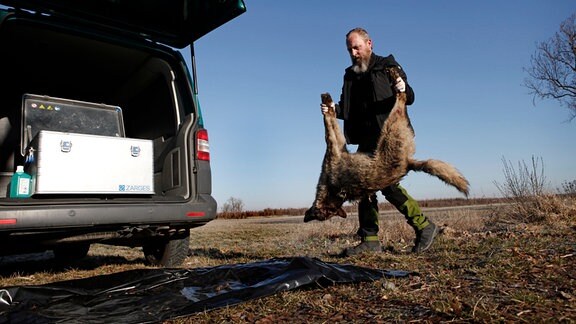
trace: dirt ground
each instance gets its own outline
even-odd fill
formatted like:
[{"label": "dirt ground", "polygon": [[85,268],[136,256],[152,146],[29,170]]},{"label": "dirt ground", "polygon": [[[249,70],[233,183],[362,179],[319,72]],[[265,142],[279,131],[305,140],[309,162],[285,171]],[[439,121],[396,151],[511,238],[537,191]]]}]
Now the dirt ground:
[{"label": "dirt ground", "polygon": [[[357,243],[355,215],[322,222],[303,223],[302,216],[263,217],[235,220],[216,220],[192,231],[189,256],[181,268],[194,268],[254,262],[279,257],[305,256],[318,258],[327,262],[346,263],[373,268],[405,270],[420,274],[413,277],[281,292],[275,295],[165,321],[169,323],[221,323],[334,322],[338,323],[361,322],[380,323],[413,321],[428,322],[549,322],[576,323],[576,277],[573,270],[576,266],[576,224],[570,222],[557,225],[545,224],[505,224],[498,227],[489,227],[486,222],[499,206],[484,206],[429,209],[424,212],[443,228],[431,250],[421,255],[410,254],[414,234],[397,212],[381,213],[381,231],[379,235],[384,247],[382,253],[343,258],[338,255],[343,248]],[[52,258],[51,252],[0,258],[0,287],[37,285],[137,269],[146,269],[141,251],[137,248],[115,247],[97,244],[91,247],[88,257],[69,265],[58,264]]]}]

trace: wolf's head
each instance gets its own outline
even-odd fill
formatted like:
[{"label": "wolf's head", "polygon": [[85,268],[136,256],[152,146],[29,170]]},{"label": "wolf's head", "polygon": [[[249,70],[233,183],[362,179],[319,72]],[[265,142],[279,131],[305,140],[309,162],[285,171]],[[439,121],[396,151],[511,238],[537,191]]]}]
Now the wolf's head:
[{"label": "wolf's head", "polygon": [[324,221],[329,219],[335,216],[346,218],[347,216],[346,212],[340,207],[319,207],[313,206],[307,210],[304,218],[304,222],[308,222],[313,220]]}]

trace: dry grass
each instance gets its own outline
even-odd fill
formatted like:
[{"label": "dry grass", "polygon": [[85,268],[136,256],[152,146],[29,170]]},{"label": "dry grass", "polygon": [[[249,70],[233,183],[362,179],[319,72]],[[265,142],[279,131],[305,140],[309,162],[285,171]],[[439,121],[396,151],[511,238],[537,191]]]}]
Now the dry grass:
[{"label": "dry grass", "polygon": [[[575,199],[560,198],[554,210],[561,211],[540,222],[528,223],[504,221],[499,216],[511,206],[499,205],[488,207],[456,207],[424,211],[443,229],[430,251],[421,255],[409,254],[414,234],[397,212],[382,211],[380,237],[386,248],[386,252],[342,259],[338,255],[341,249],[356,243],[356,216],[351,214],[347,219],[332,219],[326,222],[302,223],[302,216],[264,217],[235,220],[218,219],[192,231],[191,252],[183,267],[191,268],[250,262],[285,256],[315,256],[327,262],[348,263],[375,268],[413,271],[420,274],[406,278],[383,279],[373,282],[302,289],[284,292],[268,297],[172,320],[166,323],[278,323],[363,322],[378,323],[418,321],[423,322],[576,322],[576,212]],[[71,267],[55,264],[48,254],[29,256],[17,260],[1,258],[0,287],[16,285],[32,285],[104,274],[145,267],[140,250],[96,245],[90,250],[89,257]]]}]

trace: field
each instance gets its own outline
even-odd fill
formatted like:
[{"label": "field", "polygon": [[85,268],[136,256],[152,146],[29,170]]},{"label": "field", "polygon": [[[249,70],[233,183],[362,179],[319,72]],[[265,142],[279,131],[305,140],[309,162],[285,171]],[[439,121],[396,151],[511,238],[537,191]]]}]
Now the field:
[{"label": "field", "polygon": [[[431,250],[419,255],[409,253],[415,235],[396,211],[382,211],[380,238],[385,248],[385,252],[345,258],[338,256],[342,249],[357,243],[355,235],[357,223],[356,215],[322,222],[303,223],[303,216],[252,217],[244,219],[218,219],[203,227],[192,230],[190,254],[182,268],[192,268],[245,263],[280,257],[310,256],[328,262],[359,265],[372,268],[410,271],[416,274],[403,278],[382,279],[377,281],[290,290],[267,297],[171,320],[165,323],[220,323],[224,322],[247,323],[347,323],[351,322],[374,323],[405,322],[489,322],[576,323],[576,208],[573,198],[565,202],[566,212],[553,213],[541,220],[525,222],[502,217],[505,205],[497,204],[424,209],[426,214],[443,228]],[[62,266],[53,262],[50,253],[0,258],[0,287],[19,285],[34,285],[111,273],[132,269],[145,268],[141,252],[137,249],[93,245],[87,258],[70,266]]]}]

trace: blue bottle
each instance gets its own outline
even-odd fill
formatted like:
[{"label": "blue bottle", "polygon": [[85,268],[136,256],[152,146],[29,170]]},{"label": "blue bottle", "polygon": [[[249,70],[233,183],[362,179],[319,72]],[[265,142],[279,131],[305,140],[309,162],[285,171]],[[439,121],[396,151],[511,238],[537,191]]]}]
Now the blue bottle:
[{"label": "blue bottle", "polygon": [[10,190],[10,198],[27,198],[31,196],[31,176],[23,171],[24,169],[22,165],[18,166],[16,171],[13,175],[11,179]]}]

